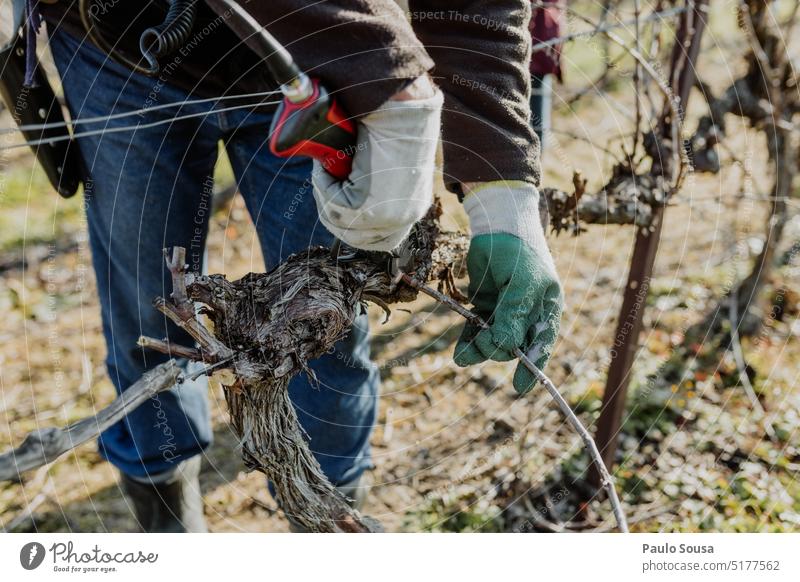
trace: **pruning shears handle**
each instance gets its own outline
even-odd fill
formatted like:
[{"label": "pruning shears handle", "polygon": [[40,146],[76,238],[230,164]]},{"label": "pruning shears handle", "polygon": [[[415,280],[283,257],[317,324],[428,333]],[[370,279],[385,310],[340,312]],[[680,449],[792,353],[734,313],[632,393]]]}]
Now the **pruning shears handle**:
[{"label": "pruning shears handle", "polygon": [[356,127],[317,79],[310,80],[312,90],[304,100],[296,102],[285,96],[273,119],[270,131],[270,151],[278,157],[288,157],[298,155],[310,157],[319,161],[328,173],[340,180],[347,178],[351,171],[356,140]]},{"label": "pruning shears handle", "polygon": [[279,157],[306,156],[318,160],[331,175],[343,181],[350,173],[356,144],[356,126],[317,79],[311,79],[298,67],[285,47],[234,0],[207,0],[212,7],[217,6],[217,12],[229,15],[228,24],[258,56],[262,58],[279,84],[284,97],[272,121],[269,143],[271,152]]}]

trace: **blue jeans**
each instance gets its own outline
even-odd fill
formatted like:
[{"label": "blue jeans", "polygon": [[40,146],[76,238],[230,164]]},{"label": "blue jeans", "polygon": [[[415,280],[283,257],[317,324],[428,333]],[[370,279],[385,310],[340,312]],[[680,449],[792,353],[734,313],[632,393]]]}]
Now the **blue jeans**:
[{"label": "blue jeans", "polygon": [[[220,140],[224,143],[241,192],[257,231],[268,270],[290,255],[311,245],[331,245],[332,235],[319,223],[310,183],[311,164],[305,159],[280,159],[269,153],[267,139],[272,114],[245,109],[219,113],[230,101],[215,104],[190,104],[104,122],[78,125],[78,132],[142,124],[199,112],[202,116],[130,131],[82,137],[77,140],[86,171],[85,200],[90,241],[107,348],[107,370],[118,391],[123,391],[166,357],[135,347],[138,336],[167,337],[175,343],[191,345],[191,339],[150,305],[155,296],[168,296],[172,286],[161,254],[164,247],[185,246],[191,269],[201,269],[211,204],[214,171]],[[347,338],[336,345],[334,351],[311,363],[320,385],[312,385],[305,375],[294,377],[289,389],[301,423],[310,438],[310,447],[333,484],[349,483],[371,465],[369,440],[377,412],[378,372],[370,361],[366,315],[361,315]],[[162,473],[206,448],[213,440],[205,382],[186,384],[151,399],[99,437],[100,453],[127,475],[140,476]],[[51,34],[50,44],[73,120],[140,109],[148,105],[183,101],[189,97],[184,90],[132,72],[108,59],[100,50],[60,30]]]}]

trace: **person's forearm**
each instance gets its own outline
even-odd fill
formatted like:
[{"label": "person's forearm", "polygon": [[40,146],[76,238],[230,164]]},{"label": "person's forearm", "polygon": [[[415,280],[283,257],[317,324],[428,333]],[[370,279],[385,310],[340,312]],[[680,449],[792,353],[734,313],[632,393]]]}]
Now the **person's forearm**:
[{"label": "person's forearm", "polygon": [[[240,4],[260,23],[266,27],[289,51],[300,67],[311,75],[320,79],[334,93],[349,115],[362,116],[378,109],[382,104],[432,67],[432,62],[393,0],[328,0],[312,3],[295,0],[240,0]],[[238,30],[232,20],[231,25],[241,38],[246,39],[251,31],[244,29]],[[224,17],[224,11],[218,2],[209,2],[212,8]]]},{"label": "person's forearm", "polygon": [[530,36],[528,30],[530,15],[530,0],[495,0],[478,3],[468,0],[410,0],[411,20],[416,32],[435,61],[434,78],[445,94],[443,118],[444,178],[449,188],[458,192],[461,183],[503,180],[521,180],[535,184],[539,181],[539,154],[537,143],[529,124],[529,80]]}]

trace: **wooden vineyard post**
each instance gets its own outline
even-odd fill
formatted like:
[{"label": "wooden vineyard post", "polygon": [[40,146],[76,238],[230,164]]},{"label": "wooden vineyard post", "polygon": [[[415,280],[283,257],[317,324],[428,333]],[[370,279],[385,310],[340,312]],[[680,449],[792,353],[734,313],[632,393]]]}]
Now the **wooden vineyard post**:
[{"label": "wooden vineyard post", "polygon": [[[618,436],[620,431],[632,369],[639,347],[639,338],[643,325],[643,317],[662,229],[665,207],[665,203],[654,206],[651,225],[647,227],[638,227],[627,281],[615,331],[608,374],[595,438],[606,466],[611,470],[614,464]],[[696,76],[695,65],[706,22],[707,0],[688,0],[693,4],[692,9],[683,14],[671,56],[670,85],[679,110],[683,114]],[[671,109],[667,106],[660,128],[662,138],[669,139],[674,129],[673,124],[680,124],[682,120],[671,120]],[[598,471],[590,468],[590,480],[598,486],[600,480]],[[683,144],[673,144],[673,147],[683,147]]]}]

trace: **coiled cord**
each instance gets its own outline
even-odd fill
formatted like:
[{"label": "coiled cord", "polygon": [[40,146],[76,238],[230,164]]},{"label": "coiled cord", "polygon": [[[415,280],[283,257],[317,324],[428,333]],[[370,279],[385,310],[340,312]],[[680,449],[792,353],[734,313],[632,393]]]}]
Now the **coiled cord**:
[{"label": "coiled cord", "polygon": [[174,52],[183,46],[191,35],[197,10],[197,0],[170,0],[170,5],[164,22],[159,25],[145,30],[140,37],[140,51],[148,63],[149,67],[145,72],[150,75],[157,75],[160,71],[159,58]]},{"label": "coiled cord", "polygon": [[[128,51],[120,49],[119,38],[108,38],[104,33],[102,19],[111,10],[100,0],[79,0],[79,13],[90,40],[116,61],[137,72],[153,76],[158,75],[161,69],[158,59],[180,49],[190,38],[197,10],[197,0],[162,0],[169,5],[163,23],[147,29],[139,36],[139,49],[143,58],[139,58],[132,46]],[[110,3],[111,7],[116,3]]]}]

